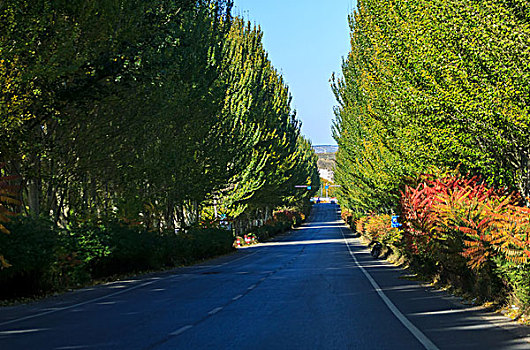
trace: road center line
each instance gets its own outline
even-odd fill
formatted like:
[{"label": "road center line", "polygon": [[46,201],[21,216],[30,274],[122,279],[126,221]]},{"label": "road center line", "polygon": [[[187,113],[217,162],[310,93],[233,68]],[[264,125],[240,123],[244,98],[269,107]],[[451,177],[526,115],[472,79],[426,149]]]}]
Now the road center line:
[{"label": "road center line", "polygon": [[241,294],[239,295],[238,295],[231,300],[235,301],[241,298],[242,297],[244,296]]},{"label": "road center line", "polygon": [[216,308],[212,310],[207,314],[212,315],[213,315],[217,313],[223,309],[223,307],[219,307],[217,308]]},{"label": "road center line", "polygon": [[169,334],[172,336],[177,336],[181,334],[194,326],[190,325],[187,325],[183,327]]},{"label": "road center line", "polygon": [[256,284],[253,285],[247,288],[249,289],[247,290],[251,290],[255,288],[256,286]]},{"label": "road center line", "polygon": [[361,265],[352,251],[349,243],[344,233],[344,227],[339,227],[349,252],[355,263],[357,267],[361,270],[380,297],[390,310],[396,317],[412,334],[427,350],[439,350],[437,346],[423,333],[407,319],[407,317],[402,313],[399,310],[395,305],[386,295],[381,288],[369,273]]}]

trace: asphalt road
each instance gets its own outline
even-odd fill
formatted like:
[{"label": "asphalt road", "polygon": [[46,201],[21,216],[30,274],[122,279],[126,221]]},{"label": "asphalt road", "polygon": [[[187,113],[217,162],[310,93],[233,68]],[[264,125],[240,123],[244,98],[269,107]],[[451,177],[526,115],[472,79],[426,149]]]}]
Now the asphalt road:
[{"label": "asphalt road", "polygon": [[318,204],[310,222],[275,241],[240,250],[236,253],[196,266],[81,290],[32,304],[0,309],[0,349],[313,349],[530,349],[528,339],[517,335],[522,329],[503,317],[493,316],[480,308],[462,305],[457,298],[421,285],[402,277],[406,272],[386,262],[375,260],[339,220],[338,207],[331,204]]}]

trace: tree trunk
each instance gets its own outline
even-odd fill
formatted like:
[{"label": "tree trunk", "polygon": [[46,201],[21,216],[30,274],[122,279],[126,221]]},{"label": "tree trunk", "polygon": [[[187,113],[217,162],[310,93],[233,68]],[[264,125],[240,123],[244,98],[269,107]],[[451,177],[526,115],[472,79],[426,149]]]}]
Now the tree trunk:
[{"label": "tree trunk", "polygon": [[36,178],[31,178],[27,180],[27,188],[28,200],[29,212],[31,216],[36,217],[40,216],[40,191],[39,180]]}]

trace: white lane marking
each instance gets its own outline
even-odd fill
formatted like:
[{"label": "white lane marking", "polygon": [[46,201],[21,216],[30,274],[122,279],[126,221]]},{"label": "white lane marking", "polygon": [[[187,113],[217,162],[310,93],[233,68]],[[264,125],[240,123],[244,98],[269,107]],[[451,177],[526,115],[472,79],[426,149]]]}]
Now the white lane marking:
[{"label": "white lane marking", "polygon": [[223,309],[223,307],[219,307],[217,308],[216,308],[212,310],[207,314],[212,315],[213,315],[217,313]]},{"label": "white lane marking", "polygon": [[61,311],[73,309],[77,308],[81,306],[96,302],[102,300],[115,296],[120,295],[133,290],[149,285],[158,281],[158,279],[150,281],[122,290],[106,295],[83,302],[76,304],[40,313],[23,317],[16,319],[0,323],[0,327],[1,326],[12,324],[18,322],[43,316]]},{"label": "white lane marking", "polygon": [[187,325],[183,327],[169,334],[172,336],[177,336],[181,334],[194,326],[190,325]]},{"label": "white lane marking", "polygon": [[249,289],[247,290],[251,290],[255,288],[256,286],[256,284],[253,285],[247,288]]},{"label": "white lane marking", "polygon": [[237,296],[232,299],[234,301],[235,301],[241,298],[242,297],[244,296],[240,294],[240,295]]},{"label": "white lane marking", "polygon": [[0,331],[0,335],[5,335],[22,334],[38,332],[45,331],[49,330],[49,328],[42,328],[38,329],[28,329],[16,330],[4,331]]},{"label": "white lane marking", "polygon": [[369,281],[376,291],[380,297],[390,310],[396,317],[413,335],[427,350],[439,350],[437,346],[423,333],[407,319],[407,317],[399,311],[399,310],[386,295],[381,288],[369,273],[361,265],[352,251],[349,243],[343,232],[344,228],[340,226],[341,233],[348,249],[349,253],[353,259],[356,265],[363,273]]},{"label": "white lane marking", "polygon": [[[252,256],[258,253],[260,251],[255,251],[255,252],[245,255],[236,259],[230,260],[224,263],[217,265],[190,266],[189,269],[192,270],[197,270],[196,272],[202,272],[218,268],[226,265]],[[186,272],[174,274],[169,276],[163,279],[169,279],[173,278],[175,279],[182,276],[191,276],[196,275],[194,271],[189,271],[191,272]],[[186,269],[186,266],[185,268],[182,269]]]}]

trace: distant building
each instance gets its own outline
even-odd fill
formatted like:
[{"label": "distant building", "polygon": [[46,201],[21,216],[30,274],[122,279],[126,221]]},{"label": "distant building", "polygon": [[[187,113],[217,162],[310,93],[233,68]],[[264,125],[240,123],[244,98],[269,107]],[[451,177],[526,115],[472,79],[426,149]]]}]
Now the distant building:
[{"label": "distant building", "polygon": [[313,148],[317,154],[322,153],[334,153],[338,151],[338,146],[334,145],[315,145],[317,146],[313,146]]},{"label": "distant building", "polygon": [[334,173],[332,170],[324,169],[319,168],[318,170],[321,178],[323,178],[331,182],[334,182]]}]

